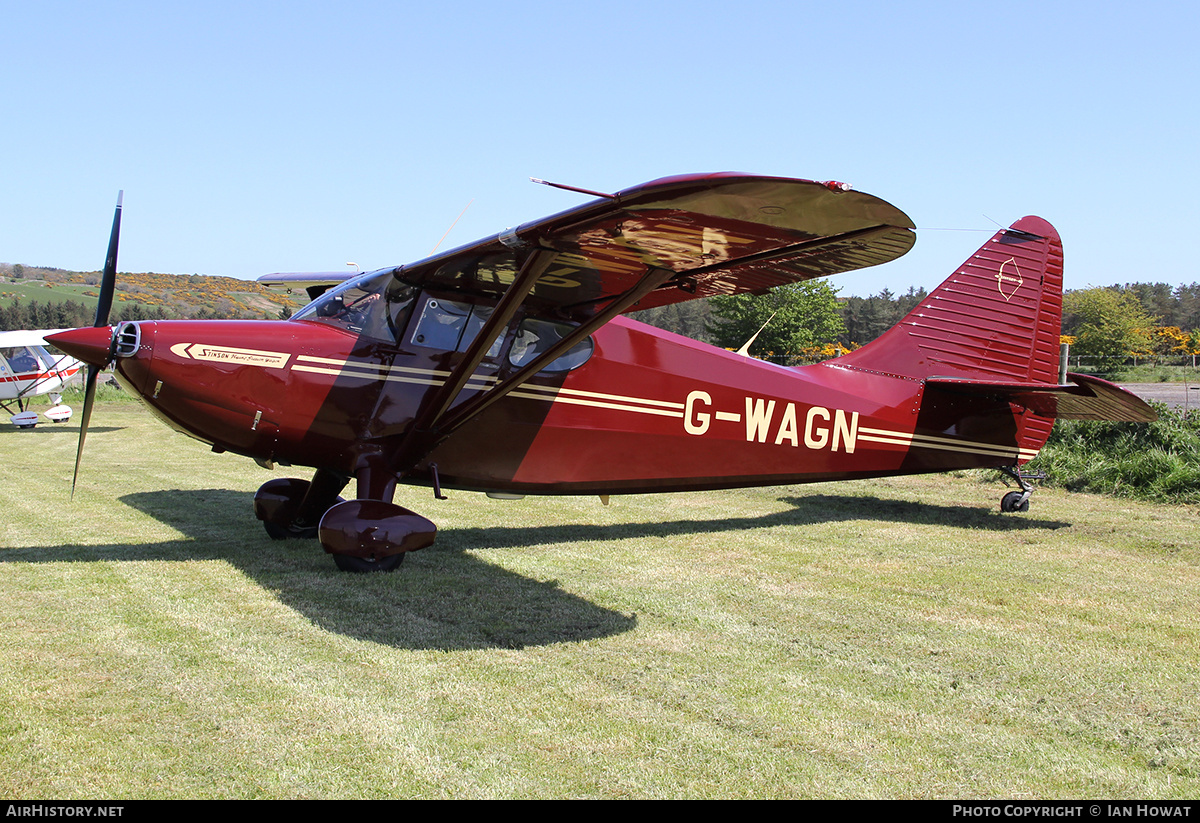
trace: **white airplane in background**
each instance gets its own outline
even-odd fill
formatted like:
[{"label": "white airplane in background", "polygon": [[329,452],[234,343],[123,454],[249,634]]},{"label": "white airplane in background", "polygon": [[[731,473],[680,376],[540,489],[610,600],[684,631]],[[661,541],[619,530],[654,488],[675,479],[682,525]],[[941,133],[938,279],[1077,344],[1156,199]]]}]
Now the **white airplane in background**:
[{"label": "white airplane in background", "polygon": [[70,407],[62,404],[61,389],[81,371],[81,362],[66,355],[51,354],[46,347],[45,337],[63,330],[21,330],[0,332],[0,406],[11,412],[14,402],[18,410],[9,421],[18,428],[32,428],[38,421],[38,413],[26,410],[27,399],[48,393],[53,406],[43,413],[53,422],[64,422],[70,419],[72,412]]}]

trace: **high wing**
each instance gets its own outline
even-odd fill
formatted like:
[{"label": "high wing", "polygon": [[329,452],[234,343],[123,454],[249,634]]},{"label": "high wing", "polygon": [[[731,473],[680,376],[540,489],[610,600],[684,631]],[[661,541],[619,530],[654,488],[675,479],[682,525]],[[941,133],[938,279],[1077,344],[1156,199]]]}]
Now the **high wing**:
[{"label": "high wing", "polygon": [[841,184],[727,173],[670,177],[640,185],[404,267],[398,276],[412,284],[499,295],[513,282],[527,255],[536,250],[546,252],[545,268],[526,299],[534,312],[582,321],[616,296],[626,294],[653,270],[670,272],[666,280],[625,311],[640,310],[712,295],[760,292],[772,287],[888,262],[908,251],[914,242],[913,223],[904,213],[879,198],[849,190]]},{"label": "high wing", "polygon": [[45,337],[62,332],[69,329],[52,329],[50,330],[17,330],[0,332],[0,347],[39,346],[47,345]]},{"label": "high wing", "polygon": [[290,292],[300,287],[305,290],[310,300],[314,300],[328,289],[356,276],[360,272],[338,271],[336,272],[281,272],[260,276],[257,281],[269,287],[285,288]]},{"label": "high wing", "polygon": [[[613,300],[632,293],[649,276],[659,282],[621,312],[641,310],[702,297],[762,291],[785,284],[884,263],[905,254],[914,243],[913,223],[903,212],[879,198],[850,190],[842,184],[728,173],[670,177],[643,184],[399,268],[396,276],[415,285],[493,296],[504,295],[533,255],[540,272],[524,300],[529,311],[576,321],[590,318]],[[265,275],[259,281],[273,285],[323,288],[347,278],[339,273]]]}]

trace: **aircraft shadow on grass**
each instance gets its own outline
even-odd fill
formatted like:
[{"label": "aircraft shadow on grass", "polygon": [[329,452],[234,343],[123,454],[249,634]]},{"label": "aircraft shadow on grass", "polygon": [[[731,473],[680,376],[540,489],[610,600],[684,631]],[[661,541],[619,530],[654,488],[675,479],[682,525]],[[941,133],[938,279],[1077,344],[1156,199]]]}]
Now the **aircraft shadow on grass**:
[{"label": "aircraft shadow on grass", "polygon": [[227,512],[247,509],[247,493],[229,489],[143,491],[122,496],[120,501],[185,534],[184,538],[144,544],[65,545],[8,550],[0,558],[0,562],[178,561],[220,559],[232,563],[291,608],[328,631],[401,648],[451,650],[537,646],[617,635],[637,627],[637,618],[594,604],[561,588],[557,581],[538,581],[480,560],[475,553],[493,548],[589,541],[598,542],[655,537],[671,537],[848,520],[882,521],[1008,531],[1065,528],[1069,523],[1025,517],[1001,517],[990,510],[847,495],[786,496],[779,499],[790,508],[760,517],[723,517],[612,524],[560,524],[516,527],[446,528],[435,546],[416,552],[396,574],[348,575],[333,571],[316,541],[271,541],[254,519],[237,526],[227,519]]},{"label": "aircraft shadow on grass", "polygon": [[[34,428],[19,428],[5,424],[0,424],[0,437],[7,436],[24,437],[40,433],[44,435],[51,434],[71,433],[73,440],[77,441],[79,434],[79,425],[65,424],[40,423]],[[111,432],[123,430],[123,426],[89,426],[89,434]]]}]

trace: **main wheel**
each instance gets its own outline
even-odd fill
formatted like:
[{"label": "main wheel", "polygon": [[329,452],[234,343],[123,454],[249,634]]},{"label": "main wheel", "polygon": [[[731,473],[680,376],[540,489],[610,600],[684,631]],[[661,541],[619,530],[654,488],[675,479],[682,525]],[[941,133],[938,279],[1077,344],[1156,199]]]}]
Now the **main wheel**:
[{"label": "main wheel", "polygon": [[339,570],[352,573],[389,572],[394,571],[403,563],[406,553],[400,553],[376,560],[372,560],[343,554],[333,554],[334,561]]},{"label": "main wheel", "polygon": [[1013,491],[1005,494],[1002,499],[1000,507],[1002,512],[1023,512],[1028,511],[1029,505],[1028,497],[1023,500],[1024,492]]},{"label": "main wheel", "polygon": [[318,526],[305,527],[301,528],[288,526],[282,526],[265,520],[261,521],[266,532],[273,540],[298,539],[312,539],[317,537],[318,531]]}]

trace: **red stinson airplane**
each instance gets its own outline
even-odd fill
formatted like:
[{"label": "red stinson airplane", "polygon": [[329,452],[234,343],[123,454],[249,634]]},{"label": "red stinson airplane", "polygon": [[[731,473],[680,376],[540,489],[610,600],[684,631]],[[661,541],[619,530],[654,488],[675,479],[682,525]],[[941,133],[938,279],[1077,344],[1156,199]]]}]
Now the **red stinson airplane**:
[{"label": "red stinson airplane", "polygon": [[[399,483],[479,491],[496,495],[644,493],[803,483],[986,467],[1002,468],[1020,484],[1000,504],[1005,511],[1025,511],[1032,488],[1019,468],[1043,446],[1055,419],[1152,420],[1155,413],[1134,395],[1092,376],[1058,374],[1063,258],[1060,236],[1046,220],[1029,216],[998,232],[889,332],[850,354],[810,366],[783,368],[641,324],[625,313],[697,298],[750,292],[883,263],[903,255],[914,244],[913,222],[893,205],[840,184],[726,173],[665,177],[420,261],[358,275],[269,275],[261,281],[308,290],[314,301],[287,321],[138,321],[109,326],[121,208],[118,200],[95,326],[52,335],[50,342],[90,365],[75,473],[77,478],[99,370],[106,366],[164,422],[220,451],[246,455],[265,467],[310,467],[311,479],[274,478],[258,489],[253,509],[271,537],[317,538],[343,570],[390,570],[435,539],[435,524],[392,501]],[[352,481],[353,499],[339,496]]]}]

